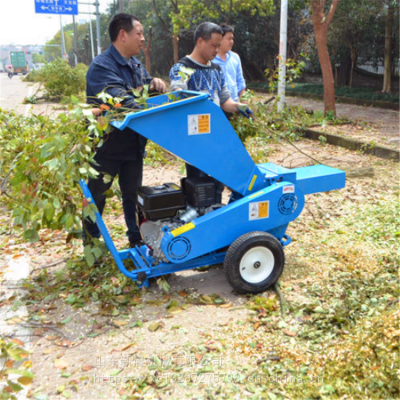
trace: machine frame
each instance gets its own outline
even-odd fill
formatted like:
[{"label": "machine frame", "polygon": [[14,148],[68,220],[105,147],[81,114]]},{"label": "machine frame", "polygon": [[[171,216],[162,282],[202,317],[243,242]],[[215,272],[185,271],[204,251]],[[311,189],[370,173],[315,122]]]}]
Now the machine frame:
[{"label": "machine frame", "polygon": [[[339,189],[345,186],[345,172],[325,165],[315,165],[301,168],[289,169],[271,163],[255,164],[221,109],[210,101],[207,94],[189,91],[180,91],[148,99],[148,108],[128,115],[120,122],[112,122],[115,127],[122,130],[128,127],[154,142],[229,187],[233,193],[228,204],[171,231],[167,225],[161,228],[164,234],[160,246],[165,258],[157,261],[147,245],[118,251],[96,207],[95,218],[101,234],[121,273],[147,287],[151,278],[189,269],[224,263],[227,279],[237,292],[260,292],[273,284],[279,278],[284,266],[283,248],[291,242],[291,238],[285,234],[289,223],[299,216],[304,206],[306,194]],[[81,179],[80,186],[89,204],[93,204],[92,196],[85,182]],[[133,262],[134,270],[128,270],[123,263],[127,258]]]}]

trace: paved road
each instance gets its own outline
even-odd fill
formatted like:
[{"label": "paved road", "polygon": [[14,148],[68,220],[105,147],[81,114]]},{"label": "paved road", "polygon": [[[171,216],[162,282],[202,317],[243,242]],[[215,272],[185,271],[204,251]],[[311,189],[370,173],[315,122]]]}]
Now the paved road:
[{"label": "paved road", "polygon": [[22,100],[27,96],[33,95],[34,86],[28,86],[28,84],[22,81],[22,75],[17,75],[10,79],[8,77],[6,73],[0,73],[0,108],[4,109],[13,110],[23,114],[28,110],[29,110],[29,106],[22,104]]},{"label": "paved road", "polygon": [[36,83],[22,82],[23,75],[16,75],[10,80],[6,73],[0,73],[0,108],[7,110],[13,110],[21,114],[27,115],[31,112],[38,114],[43,112],[47,114],[54,113],[54,108],[55,106],[59,107],[59,104],[49,103],[42,103],[33,105],[31,104],[23,104],[24,98],[36,94],[39,84]]}]

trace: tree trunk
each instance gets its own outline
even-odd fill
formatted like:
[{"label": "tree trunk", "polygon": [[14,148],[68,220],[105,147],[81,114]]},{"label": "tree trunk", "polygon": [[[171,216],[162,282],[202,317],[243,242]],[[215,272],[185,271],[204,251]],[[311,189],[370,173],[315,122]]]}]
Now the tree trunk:
[{"label": "tree trunk", "polygon": [[350,78],[349,87],[352,88],[353,80],[353,76],[355,65],[356,65],[357,55],[355,48],[352,48],[351,51],[351,65]]},{"label": "tree trunk", "polygon": [[178,35],[173,34],[172,36],[173,48],[173,55],[174,63],[177,63],[179,60],[179,39]]},{"label": "tree trunk", "polygon": [[151,75],[151,48],[152,34],[152,30],[150,26],[149,33],[149,37],[148,42],[146,46],[144,46],[145,63],[145,67],[149,74]]},{"label": "tree trunk", "polygon": [[384,64],[384,80],[382,92],[391,92],[392,71],[391,64],[392,56],[391,58],[392,46],[392,32],[394,16],[394,11],[393,7],[389,6],[388,13],[386,17],[385,30],[385,41]]},{"label": "tree trunk", "polygon": [[350,49],[346,48],[346,53],[341,56],[339,60],[340,67],[339,65],[338,72],[336,82],[336,86],[345,86],[349,85],[350,78],[351,64],[351,60]]},{"label": "tree trunk", "polygon": [[324,89],[324,110],[325,114],[328,112],[333,112],[336,116],[335,97],[335,91],[333,74],[331,62],[327,45],[327,37],[328,29],[336,10],[339,0],[332,0],[331,6],[329,12],[325,16],[325,4],[326,0],[312,0],[311,4],[312,8],[312,15],[316,41],[320,64],[322,72]]},{"label": "tree trunk", "polygon": [[324,93],[324,110],[325,114],[328,112],[332,112],[336,115],[335,99],[335,95],[334,80],[331,62],[327,46],[327,29],[316,29],[315,31],[317,47],[318,51],[319,59],[321,67],[323,79]]}]

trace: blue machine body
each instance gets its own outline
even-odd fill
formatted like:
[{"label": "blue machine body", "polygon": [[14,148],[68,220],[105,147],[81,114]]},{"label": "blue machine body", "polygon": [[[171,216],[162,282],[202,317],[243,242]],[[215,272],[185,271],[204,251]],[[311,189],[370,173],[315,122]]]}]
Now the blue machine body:
[{"label": "blue machine body", "polygon": [[[197,218],[185,225],[171,231],[167,225],[162,228],[164,235],[161,241],[161,249],[168,262],[158,262],[151,256],[147,245],[119,251],[116,249],[100,215],[96,211],[96,220],[106,244],[122,273],[134,280],[138,280],[147,286],[149,278],[184,270],[223,262],[228,247],[238,238],[244,234],[254,231],[268,232],[277,238],[284,247],[292,240],[285,234],[288,224],[299,216],[304,206],[304,196],[308,194],[339,189],[345,186],[345,172],[325,165],[317,165],[292,169],[288,169],[271,163],[255,164],[221,109],[210,101],[207,94],[188,91],[181,91],[149,98],[147,109],[127,115],[122,122],[112,122],[116,128],[121,129],[128,127],[161,146],[178,157],[226,185],[232,190],[233,196],[227,205]],[[92,203],[92,197],[85,182],[81,181],[81,187],[87,200]],[[128,272],[122,261],[129,258],[136,268]]]}]

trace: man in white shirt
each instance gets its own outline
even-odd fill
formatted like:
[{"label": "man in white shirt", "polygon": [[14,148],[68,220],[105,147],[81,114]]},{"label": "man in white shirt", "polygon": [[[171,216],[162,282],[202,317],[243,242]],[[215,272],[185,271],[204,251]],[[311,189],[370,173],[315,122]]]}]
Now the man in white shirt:
[{"label": "man in white shirt", "polygon": [[234,43],[234,31],[233,27],[222,23],[221,28],[223,32],[223,38],[217,56],[213,59],[213,63],[220,65],[226,78],[228,88],[230,92],[233,101],[238,102],[245,90],[246,86],[242,70],[241,61],[239,55],[231,50]]}]

